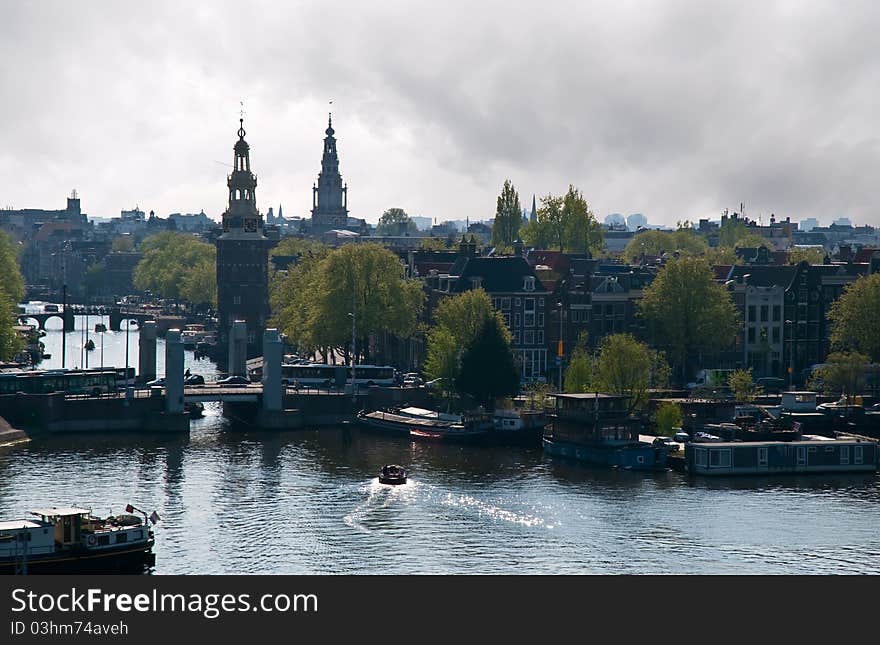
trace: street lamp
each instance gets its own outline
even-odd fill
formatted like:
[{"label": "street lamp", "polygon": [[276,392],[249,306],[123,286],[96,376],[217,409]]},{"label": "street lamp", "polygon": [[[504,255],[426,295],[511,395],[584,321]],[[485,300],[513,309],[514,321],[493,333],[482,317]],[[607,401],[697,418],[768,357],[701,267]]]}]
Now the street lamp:
[{"label": "street lamp", "polygon": [[794,321],[790,320],[785,320],[785,324],[789,325],[789,365],[788,369],[789,375],[789,390],[793,390],[793,381],[794,359],[794,337],[793,333],[794,325]]},{"label": "street lamp", "polygon": [[352,400],[356,403],[356,373],[355,369],[356,351],[356,313],[353,311],[348,313],[348,315],[352,320],[352,342],[351,365],[352,391]]}]

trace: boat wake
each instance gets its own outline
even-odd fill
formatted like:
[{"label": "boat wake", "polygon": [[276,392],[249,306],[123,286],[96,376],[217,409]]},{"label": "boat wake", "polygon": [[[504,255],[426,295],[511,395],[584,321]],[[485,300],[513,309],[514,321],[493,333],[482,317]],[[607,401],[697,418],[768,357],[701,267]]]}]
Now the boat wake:
[{"label": "boat wake", "polygon": [[344,519],[345,524],[364,533],[370,533],[371,529],[364,523],[369,521],[371,516],[386,509],[395,503],[408,501],[413,499],[419,486],[417,481],[410,479],[405,484],[395,485],[381,484],[376,476],[367,484],[360,487],[359,491],[367,494],[366,500],[354,508]]}]

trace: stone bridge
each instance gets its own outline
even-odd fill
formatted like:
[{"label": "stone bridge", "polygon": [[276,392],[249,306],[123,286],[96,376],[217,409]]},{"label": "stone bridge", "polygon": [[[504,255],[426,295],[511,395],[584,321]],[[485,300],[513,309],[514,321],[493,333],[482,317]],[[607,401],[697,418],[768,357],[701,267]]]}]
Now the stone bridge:
[{"label": "stone bridge", "polygon": [[75,316],[109,316],[109,327],[111,331],[121,331],[123,321],[127,319],[133,325],[140,329],[147,320],[155,320],[157,324],[157,331],[161,336],[169,329],[176,327],[182,327],[186,321],[185,317],[162,314],[156,310],[105,306],[93,306],[70,305],[59,312],[50,312],[27,314],[19,314],[18,319],[21,324],[27,324],[30,319],[37,323],[39,330],[45,330],[46,321],[52,318],[60,318],[63,322],[63,331],[67,332],[75,330]]}]

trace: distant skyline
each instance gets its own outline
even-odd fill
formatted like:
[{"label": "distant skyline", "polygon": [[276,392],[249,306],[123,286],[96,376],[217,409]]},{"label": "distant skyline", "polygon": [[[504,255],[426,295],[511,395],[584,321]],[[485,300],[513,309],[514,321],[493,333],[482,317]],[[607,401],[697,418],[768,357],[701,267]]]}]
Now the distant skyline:
[{"label": "distant skyline", "polygon": [[600,222],[609,214],[645,213],[651,225],[674,226],[678,220],[718,219],[723,209],[744,210],[753,219],[815,218],[824,226],[844,216],[856,224],[880,225],[875,186],[880,153],[876,116],[880,107],[880,58],[874,54],[880,7],[873,2],[764,2],[715,3],[629,0],[545,3],[380,1],[368,3],[268,2],[123,3],[1,0],[4,19],[0,25],[4,144],[0,152],[0,207],[59,209],[74,188],[89,216],[107,218],[136,207],[162,215],[202,211],[217,220],[226,206],[226,183],[242,100],[260,211],[283,204],[284,216],[309,216],[328,114],[332,109],[343,179],[348,184],[350,214],[373,223],[392,206],[435,220],[490,220],[504,179],[511,179],[527,209],[533,195],[563,194],[571,182],[583,192]]}]

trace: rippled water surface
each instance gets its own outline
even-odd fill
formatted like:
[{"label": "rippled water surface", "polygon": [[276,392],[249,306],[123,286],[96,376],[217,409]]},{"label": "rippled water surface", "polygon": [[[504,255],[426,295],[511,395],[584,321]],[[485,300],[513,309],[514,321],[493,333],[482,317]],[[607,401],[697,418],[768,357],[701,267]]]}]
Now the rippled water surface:
[{"label": "rippled water surface", "polygon": [[[880,573],[880,480],[875,476],[827,476],[694,480],[677,473],[643,474],[608,471],[550,459],[535,449],[434,445],[376,436],[345,428],[273,433],[230,428],[215,404],[209,404],[204,418],[193,422],[190,437],[74,435],[0,449],[0,519],[23,517],[29,509],[50,504],[76,503],[91,506],[96,513],[121,512],[127,502],[162,515],[156,530],[157,573],[827,573]],[[378,484],[376,473],[384,463],[403,463],[411,473],[409,483],[398,488]],[[188,357],[189,364],[203,374],[211,367]]]}]

